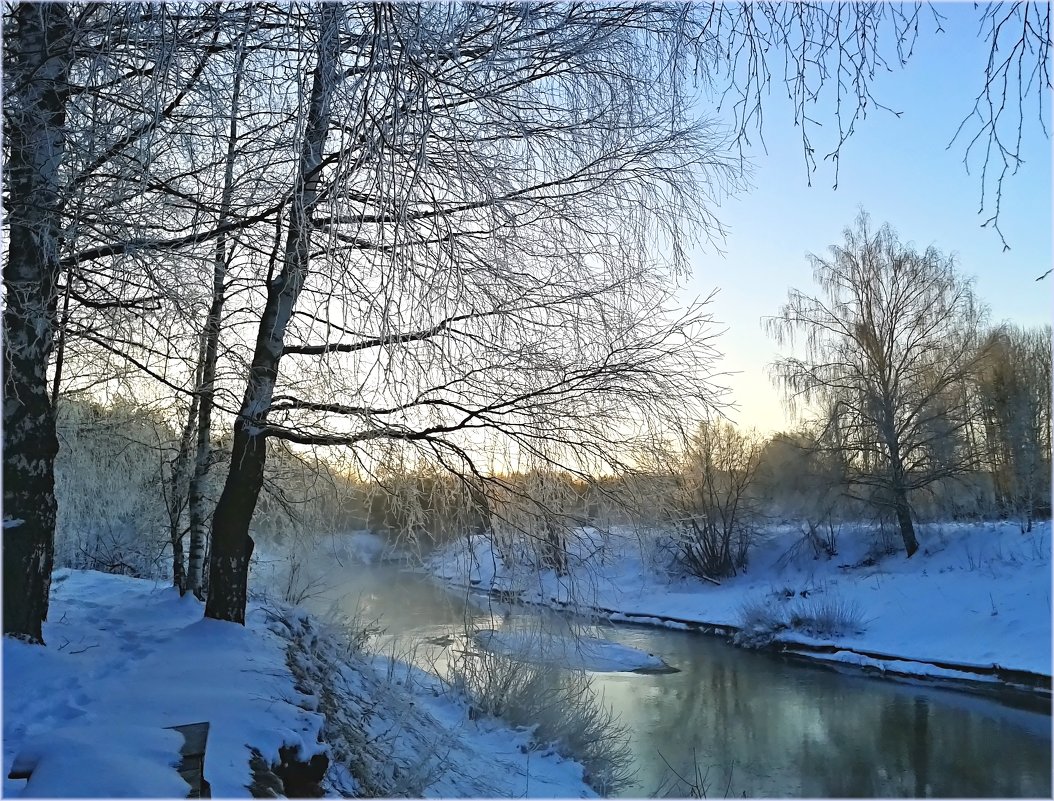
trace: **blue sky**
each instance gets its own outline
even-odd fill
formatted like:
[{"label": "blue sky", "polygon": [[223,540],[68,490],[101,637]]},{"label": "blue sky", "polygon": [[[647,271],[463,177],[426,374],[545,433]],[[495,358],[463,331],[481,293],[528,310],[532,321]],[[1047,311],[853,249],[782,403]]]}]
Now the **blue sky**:
[{"label": "blue sky", "polygon": [[822,163],[808,185],[798,129],[794,128],[787,104],[775,93],[766,109],[766,154],[758,148],[751,152],[753,189],[723,203],[718,215],[730,230],[720,255],[713,247],[697,249],[693,261],[693,275],[681,292],[686,299],[720,288],[712,312],[728,329],[718,345],[724,353],[723,369],[739,373],[725,379],[739,408],[729,413],[738,423],[771,431],[790,425],[766,369],[779,352],[761,328],[761,317],[775,314],[791,286],[808,292],[814,289],[806,253],[824,253],[864,207],[875,223],[890,222],[903,240],[957,254],[961,273],[975,277],[977,295],[991,307],[992,321],[1010,320],[1028,325],[1050,322],[1054,277],[1035,281],[1051,264],[1051,148],[1033,116],[1024,143],[1025,166],[1005,185],[1001,226],[1011,248],[1005,253],[997,232],[979,227],[987,215],[979,216],[981,185],[976,158],[968,175],[963,163],[965,140],[946,148],[981,87],[987,51],[976,37],[978,14],[970,4],[938,6],[945,19],[943,34],[934,35],[932,22],[923,23],[921,40],[906,68],[880,77],[875,83],[877,99],[903,113],[899,118],[880,110],[872,111],[843,149],[838,190],[833,190],[834,172],[829,163]]}]

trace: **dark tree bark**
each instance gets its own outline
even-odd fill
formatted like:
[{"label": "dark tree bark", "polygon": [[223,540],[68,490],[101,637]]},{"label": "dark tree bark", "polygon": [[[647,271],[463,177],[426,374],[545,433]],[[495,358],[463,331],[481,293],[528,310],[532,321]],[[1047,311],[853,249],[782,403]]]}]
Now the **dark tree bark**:
[{"label": "dark tree bark", "polygon": [[902,539],[904,544],[907,557],[909,558],[917,552],[919,547],[915,533],[912,519],[910,505],[905,491],[901,490],[896,493],[895,502],[895,509]]},{"label": "dark tree bark", "polygon": [[42,643],[42,624],[47,615],[55,531],[54,463],[58,448],[53,405],[48,395],[47,368],[53,345],[59,266],[59,168],[64,155],[64,124],[72,53],[70,16],[66,5],[23,3],[5,15],[4,51],[5,93],[4,101],[5,177],[8,188],[8,250],[3,275],[6,303],[4,311],[3,464],[4,534],[3,547],[3,634]]},{"label": "dark tree bark", "polygon": [[309,110],[290,209],[284,257],[280,273],[268,282],[266,301],[260,324],[247,386],[235,425],[230,469],[213,518],[206,617],[244,624],[249,563],[254,545],[248,531],[263,482],[266,453],[266,420],[284,348],[284,337],[297,300],[305,282],[309,265],[311,230],[311,214],[319,198],[319,171],[330,120],[331,97],[338,80],[339,4],[320,6],[321,26],[318,61],[313,73]]},{"label": "dark tree bark", "polygon": [[894,509],[907,557],[910,558],[917,552],[919,547],[913,524],[911,507],[908,495],[908,488],[902,454],[900,437],[898,436],[894,411],[896,407],[891,389],[883,383],[882,407],[885,411],[880,429],[881,438],[886,444],[891,471],[890,486]]}]

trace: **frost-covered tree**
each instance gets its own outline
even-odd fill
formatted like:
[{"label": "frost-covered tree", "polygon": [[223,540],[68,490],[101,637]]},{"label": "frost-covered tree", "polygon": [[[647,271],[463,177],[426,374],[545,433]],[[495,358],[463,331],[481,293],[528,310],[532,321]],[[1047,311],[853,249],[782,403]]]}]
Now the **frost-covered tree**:
[{"label": "frost-covered tree", "polygon": [[[5,536],[5,570],[13,574],[5,584],[5,631],[35,639],[46,610],[54,535],[54,400],[71,383],[84,390],[147,377],[180,391],[185,387],[164,362],[165,351],[182,349],[175,310],[193,305],[193,257],[172,271],[173,262],[155,256],[198,239],[198,233],[185,234],[194,212],[188,209],[188,171],[172,155],[181,152],[165,134],[212,54],[222,51],[215,14],[186,13],[190,6],[19,4],[4,7],[5,199],[9,237],[5,263],[5,512],[10,536]],[[55,354],[51,382],[46,380],[53,350]],[[37,577],[17,578],[24,569]]]},{"label": "frost-covered tree", "polygon": [[164,556],[170,544],[166,536],[167,500],[163,489],[177,445],[177,436],[160,416],[123,398],[106,405],[66,398],[58,408],[58,434],[60,445],[55,469],[58,512],[55,541],[55,566],[99,570],[143,577],[164,575],[170,569]]},{"label": "frost-covered tree", "polygon": [[[33,397],[46,374],[52,330],[61,334],[52,392],[105,386],[115,380],[170,394],[168,409],[182,411],[183,472],[201,479],[211,461],[211,426],[234,423],[232,466],[214,535],[225,573],[211,614],[238,619],[252,514],[269,439],[346,448],[366,469],[376,461],[372,443],[399,442],[476,486],[478,440],[497,436],[500,450],[556,459],[563,470],[615,469],[626,433],[645,434],[633,420],[663,425],[710,402],[703,309],[671,317],[671,282],[684,266],[685,233],[718,233],[712,201],[738,183],[738,164],[723,147],[760,129],[763,97],[780,81],[790,96],[811,173],[821,128],[809,105],[829,89],[837,131],[828,148],[833,159],[869,107],[874,73],[905,59],[927,14],[918,6],[792,4],[450,5],[156,5],[99,3],[70,11],[78,41],[41,66],[35,41],[63,6],[5,7],[5,76],[33,76],[5,93],[5,138],[6,168],[15,176],[21,154],[63,142],[64,169],[35,174],[47,185],[33,211],[52,219],[59,264],[31,277],[25,297],[39,295],[41,346],[8,371],[11,397]],[[989,64],[984,97],[999,93],[1000,76],[1036,57],[1042,79],[1050,45],[1035,36],[1049,16],[1039,4],[984,11],[992,48],[1006,46],[1007,20],[1027,23],[1010,59]],[[8,181],[10,242],[4,281],[20,257],[14,247],[26,186]],[[730,111],[728,130],[691,116],[697,86]],[[209,504],[190,487],[188,513],[199,567]],[[1002,147],[1002,108],[981,104],[981,139]],[[61,99],[66,119],[23,114],[32,94]],[[24,440],[48,446],[53,414],[29,419]],[[31,580],[28,620],[46,614],[46,578]],[[49,458],[42,454],[38,509],[47,510]],[[17,442],[5,450],[5,478],[25,456]],[[5,310],[5,342],[20,343],[12,305]],[[46,519],[33,542],[50,538]]]},{"label": "frost-covered tree", "polygon": [[1049,485],[1051,458],[1051,331],[1049,326],[1031,329],[1003,326],[991,333],[985,345],[985,357],[980,365],[977,386],[986,443],[984,463],[991,472],[1000,506],[1005,513],[1019,518],[1023,531],[1031,531],[1034,516],[1049,511]]},{"label": "frost-covered tree", "polygon": [[749,551],[760,517],[759,499],[756,487],[764,442],[756,432],[742,432],[729,422],[720,421],[701,424],[688,444],[680,464],[675,467],[675,489],[668,503],[670,519],[677,531],[678,553],[681,563],[693,574],[712,581],[735,574],[747,564]]},{"label": "frost-covered tree", "polygon": [[975,374],[986,351],[978,340],[986,310],[974,297],[970,282],[958,274],[953,260],[931,247],[922,253],[902,242],[888,224],[875,229],[863,211],[853,227],[845,230],[843,244],[831,246],[828,257],[810,256],[819,293],[813,296],[793,288],[778,316],[766,320],[767,328],[781,345],[799,347],[801,355],[777,360],[773,371],[792,402],[814,403],[827,413],[828,446],[844,456],[850,489],[895,516],[908,557],[918,550],[911,509],[911,494],[947,477],[961,474],[976,466],[976,456],[961,444],[959,436],[971,418],[959,388],[963,381]]},{"label": "frost-covered tree", "polygon": [[47,370],[54,339],[55,287],[58,280],[62,223],[59,213],[62,168],[65,152],[65,118],[74,48],[76,22],[65,3],[21,4],[5,14],[3,52],[4,74],[4,171],[7,244],[3,273],[5,300],[3,322],[4,541],[3,546],[3,633],[41,642],[41,625],[47,614],[55,530],[54,462],[58,447],[53,406],[49,397]]},{"label": "frost-covered tree", "polygon": [[473,436],[586,471],[588,464],[616,463],[633,421],[701,412],[711,393],[705,374],[710,352],[700,333],[706,316],[697,308],[680,317],[667,315],[669,266],[656,261],[655,237],[671,242],[678,268],[683,234],[705,209],[693,203],[705,177],[711,189],[734,176],[709,125],[686,118],[682,96],[651,91],[652,82],[666,79],[662,53],[674,43],[648,30],[649,7],[372,6],[321,6],[308,18],[312,47],[302,51],[309,65],[299,167],[283,228],[284,247],[268,280],[249,380],[236,422],[231,469],[215,513],[208,615],[241,620],[251,543],[248,532],[269,437],[302,444],[350,447],[367,459],[372,442],[408,442],[457,474],[474,477]]}]

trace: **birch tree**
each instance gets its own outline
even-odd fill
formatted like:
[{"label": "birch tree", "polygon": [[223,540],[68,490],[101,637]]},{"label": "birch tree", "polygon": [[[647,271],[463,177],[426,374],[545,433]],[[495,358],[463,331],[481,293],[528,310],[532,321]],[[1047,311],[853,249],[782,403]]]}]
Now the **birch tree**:
[{"label": "birch tree", "polygon": [[270,406],[284,345],[285,333],[305,281],[309,265],[311,242],[311,218],[321,197],[321,169],[325,142],[329,131],[332,102],[338,80],[342,7],[336,3],[318,7],[319,37],[308,102],[308,111],[290,204],[285,247],[279,272],[268,281],[267,303],[264,307],[244,398],[235,425],[230,469],[213,518],[212,553],[210,563],[210,587],[205,616],[244,623],[249,561],[254,547],[248,529],[262,484],[267,444],[260,425]]},{"label": "birch tree", "polygon": [[74,51],[75,21],[67,5],[22,3],[5,16],[4,57],[4,107],[5,173],[8,244],[3,273],[5,295],[3,420],[4,440],[4,549],[3,606],[4,634],[42,642],[41,625],[47,614],[55,532],[54,463],[58,448],[54,409],[49,398],[47,369],[54,336],[55,288],[59,272],[61,225],[59,214],[61,175],[65,150],[64,125]]},{"label": "birch tree", "polygon": [[[665,64],[648,49],[672,45],[644,31],[646,8],[378,6],[346,10],[342,21],[318,18],[319,42],[351,42],[340,51],[318,50],[280,268],[269,281],[251,374],[237,422],[231,471],[215,513],[208,616],[242,620],[246,572],[251,546],[248,530],[269,436],[307,445],[342,446],[365,452],[372,442],[408,442],[458,474],[478,474],[470,437],[495,435],[527,454],[556,453],[581,472],[589,460],[619,460],[620,426],[696,410],[711,399],[702,308],[671,319],[665,269],[652,263],[652,238],[665,236],[681,259],[682,233],[701,212],[694,202],[704,174],[712,188],[735,174],[722,160],[709,126],[685,120],[683,98],[649,91]],[[296,359],[281,375],[280,359]]]},{"label": "birch tree", "polygon": [[977,340],[986,312],[974,297],[970,282],[957,273],[954,262],[932,247],[921,253],[902,242],[887,224],[875,230],[863,211],[853,227],[845,230],[843,244],[830,247],[828,257],[810,256],[819,295],[808,295],[794,288],[777,316],[766,320],[767,328],[781,346],[800,346],[802,356],[779,359],[773,371],[793,402],[817,402],[838,428],[836,437],[828,438],[851,466],[848,479],[852,488],[868,490],[863,499],[895,515],[908,557],[919,549],[912,518],[911,494],[943,478],[959,475],[976,466],[976,456],[960,446],[956,439],[970,418],[958,386],[975,374],[985,351]]},{"label": "birch tree", "polygon": [[[46,614],[54,540],[54,460],[55,454],[54,405],[71,365],[70,353],[88,355],[87,342],[105,351],[127,345],[154,354],[153,342],[166,340],[166,331],[145,326],[150,311],[159,311],[159,298],[170,298],[195,281],[175,281],[136,256],[156,245],[165,250],[166,228],[178,215],[178,204],[160,203],[151,208],[151,198],[172,197],[172,184],[151,181],[163,159],[158,138],[199,77],[213,50],[197,47],[208,32],[216,33],[216,17],[184,14],[180,8],[96,4],[81,6],[25,3],[5,8],[4,65],[5,192],[8,232],[4,275],[6,300],[4,322],[5,632],[38,641]],[[94,366],[78,376],[86,388],[109,381],[115,374]],[[61,337],[49,391],[44,388],[57,327]],[[168,382],[145,362],[132,356],[128,364]],[[187,45],[193,45],[198,59],[184,71]]]}]

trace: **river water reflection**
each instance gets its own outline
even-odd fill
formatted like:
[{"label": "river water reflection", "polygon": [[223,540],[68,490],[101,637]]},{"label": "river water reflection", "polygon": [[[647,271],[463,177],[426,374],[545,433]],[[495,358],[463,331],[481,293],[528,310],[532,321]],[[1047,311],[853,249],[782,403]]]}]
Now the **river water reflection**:
[{"label": "river water reflection", "polygon": [[[621,794],[632,797],[651,796],[661,787],[676,794],[688,791],[673,778],[670,767],[688,778],[698,770],[707,777],[707,796],[802,797],[1051,797],[1051,716],[1015,708],[987,698],[841,673],[734,648],[717,638],[656,628],[603,626],[586,631],[656,654],[681,672],[656,675],[596,673],[594,687],[629,727],[637,770],[636,783]],[[561,631],[574,624],[559,616],[497,606],[469,593],[460,597],[423,577],[387,566],[367,568],[355,566],[329,575],[334,588],[327,601],[368,618],[379,617],[387,632],[371,646],[384,652],[411,653],[419,666],[445,662],[445,649],[427,642],[463,631],[466,620],[481,629],[498,619],[507,624],[538,624]]]}]

